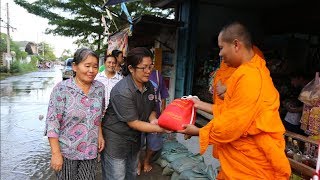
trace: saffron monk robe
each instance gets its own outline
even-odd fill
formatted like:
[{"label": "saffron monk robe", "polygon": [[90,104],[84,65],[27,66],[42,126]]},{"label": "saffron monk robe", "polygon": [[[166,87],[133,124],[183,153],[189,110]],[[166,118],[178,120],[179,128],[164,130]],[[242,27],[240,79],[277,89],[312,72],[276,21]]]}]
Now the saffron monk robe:
[{"label": "saffron monk robe", "polygon": [[[285,143],[283,135],[285,130],[280,118],[278,110],[280,103],[279,98],[279,94],[274,86],[268,70],[264,62],[261,57],[254,53],[250,35],[246,27],[237,22],[235,22],[224,27],[220,33],[218,39],[220,50],[220,55],[228,66],[237,68],[226,82],[227,88],[222,105],[217,110],[214,110],[214,118],[207,125],[200,129],[193,125],[185,125],[185,129],[179,132],[191,135],[199,135],[200,149],[200,153],[204,153],[209,145],[218,145],[213,148],[218,148],[216,152],[221,164],[221,170],[217,179],[289,179],[291,172],[289,162],[284,153]],[[196,108],[202,109],[203,102],[197,99],[193,99]]]}]

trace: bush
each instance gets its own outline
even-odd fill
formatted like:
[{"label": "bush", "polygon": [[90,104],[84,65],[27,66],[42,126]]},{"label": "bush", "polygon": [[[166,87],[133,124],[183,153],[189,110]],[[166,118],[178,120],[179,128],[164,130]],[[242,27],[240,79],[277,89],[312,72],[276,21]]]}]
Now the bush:
[{"label": "bush", "polygon": [[31,58],[31,62],[37,63],[41,61],[43,61],[39,55],[32,55]]},{"label": "bush", "polygon": [[22,72],[22,67],[21,69],[20,62],[19,61],[15,61],[11,64],[10,68],[10,72],[13,73],[17,73]]},{"label": "bush", "polygon": [[13,73],[25,73],[35,71],[37,69],[35,64],[34,62],[28,63],[21,63],[18,61],[14,61],[11,65],[11,67],[10,72]]}]

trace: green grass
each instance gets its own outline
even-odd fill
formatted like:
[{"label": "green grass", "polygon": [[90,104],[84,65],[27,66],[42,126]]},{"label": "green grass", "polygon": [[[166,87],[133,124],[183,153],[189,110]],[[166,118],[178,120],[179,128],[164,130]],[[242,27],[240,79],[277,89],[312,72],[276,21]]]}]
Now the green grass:
[{"label": "green grass", "polygon": [[6,78],[11,76],[11,74],[9,73],[0,73],[0,80],[2,80]]},{"label": "green grass", "polygon": [[3,66],[0,69],[0,80],[2,80],[8,77],[21,75],[24,74],[31,72],[37,71],[38,70],[35,64],[36,63],[21,63],[18,61],[16,61],[11,64],[10,71],[8,72],[7,68]]}]

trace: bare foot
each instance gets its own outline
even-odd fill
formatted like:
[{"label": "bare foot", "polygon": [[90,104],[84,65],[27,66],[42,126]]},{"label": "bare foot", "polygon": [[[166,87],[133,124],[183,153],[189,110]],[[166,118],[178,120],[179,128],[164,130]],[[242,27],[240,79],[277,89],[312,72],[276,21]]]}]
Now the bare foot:
[{"label": "bare foot", "polygon": [[139,160],[137,168],[137,175],[139,176],[141,173],[141,162]]},{"label": "bare foot", "polygon": [[150,165],[148,162],[144,162],[144,168],[143,168],[145,173],[150,172],[152,169],[151,163]]}]

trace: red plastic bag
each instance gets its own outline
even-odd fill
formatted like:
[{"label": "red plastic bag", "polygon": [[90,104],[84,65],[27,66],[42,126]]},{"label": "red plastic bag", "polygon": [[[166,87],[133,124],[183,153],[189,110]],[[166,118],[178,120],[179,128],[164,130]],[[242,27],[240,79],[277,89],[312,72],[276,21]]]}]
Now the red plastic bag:
[{"label": "red plastic bag", "polygon": [[158,125],[164,128],[172,131],[183,130],[182,124],[193,124],[195,123],[196,115],[196,111],[194,107],[194,102],[185,98],[180,98],[182,99],[176,99],[167,106],[158,119]]}]

